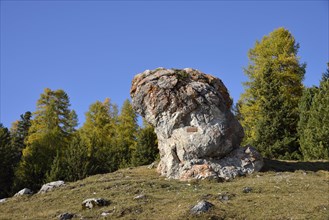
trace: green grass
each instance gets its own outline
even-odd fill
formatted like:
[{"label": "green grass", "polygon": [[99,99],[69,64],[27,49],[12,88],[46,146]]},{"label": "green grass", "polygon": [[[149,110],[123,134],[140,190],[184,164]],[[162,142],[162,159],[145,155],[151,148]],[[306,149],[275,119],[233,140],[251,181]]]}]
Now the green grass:
[{"label": "green grass", "polygon": [[[8,199],[5,203],[0,203],[0,219],[58,219],[57,216],[68,211],[77,215],[74,219],[252,219],[329,219],[329,162],[316,162],[310,163],[278,161],[267,161],[263,171],[246,177],[241,177],[229,182],[218,183],[211,181],[197,181],[183,182],[175,180],[167,180],[159,176],[154,169],[150,170],[145,167],[141,167],[130,169],[123,169],[113,173],[92,176],[80,181],[68,183],[63,187],[45,194],[37,194],[30,196],[17,197]],[[199,215],[191,215],[188,210],[203,198],[215,205],[209,212]],[[109,205],[101,208],[87,209],[82,209],[81,202],[88,198],[103,198],[110,201]],[[219,201],[219,193],[226,193],[233,196],[227,201]],[[254,189],[249,193],[243,193],[243,187],[250,187]],[[143,193],[146,197],[142,199],[134,199],[134,197]],[[105,211],[112,213],[106,217],[100,216]]]}]

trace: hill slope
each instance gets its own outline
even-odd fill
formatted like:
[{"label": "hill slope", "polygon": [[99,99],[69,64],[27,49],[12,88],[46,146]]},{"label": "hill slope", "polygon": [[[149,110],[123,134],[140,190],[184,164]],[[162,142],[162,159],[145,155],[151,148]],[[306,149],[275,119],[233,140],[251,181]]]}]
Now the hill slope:
[{"label": "hill slope", "polygon": [[[264,171],[245,177],[238,178],[230,182],[219,183],[211,181],[200,181],[182,182],[174,180],[166,180],[158,175],[154,169],[149,169],[145,166],[131,169],[123,169],[113,173],[92,176],[80,181],[68,183],[64,186],[46,194],[36,194],[31,196],[13,197],[0,204],[0,219],[57,219],[60,214],[68,212],[76,214],[74,219],[205,219],[329,219],[329,179],[328,162],[308,163],[303,163],[268,161]],[[189,210],[203,198],[215,205],[209,212],[199,215],[191,215]],[[89,198],[103,198],[109,200],[110,204],[104,207],[91,209],[82,209],[81,202]],[[243,192],[245,187],[251,187],[251,192]],[[101,216],[104,211],[110,213],[105,217]],[[284,172],[276,172],[270,170],[280,170]],[[139,199],[135,199],[139,195],[144,195]]]}]

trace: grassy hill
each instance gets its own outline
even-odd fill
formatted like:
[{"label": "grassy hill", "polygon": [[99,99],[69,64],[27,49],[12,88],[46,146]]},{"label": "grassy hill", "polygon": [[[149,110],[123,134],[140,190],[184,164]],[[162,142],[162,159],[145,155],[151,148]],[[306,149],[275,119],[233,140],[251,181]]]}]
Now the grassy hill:
[{"label": "grassy hill", "polygon": [[[30,196],[14,197],[0,204],[0,219],[57,219],[60,214],[67,212],[76,214],[73,219],[253,219],[329,219],[329,162],[316,162],[312,163],[302,162],[267,161],[263,171],[246,177],[241,177],[229,182],[198,181],[182,182],[175,180],[167,180],[159,176],[154,169],[149,169],[145,166],[136,168],[122,169],[112,173],[92,176],[80,181],[68,183],[64,186],[46,194],[37,194]],[[91,209],[82,209],[81,202],[89,198],[103,198],[109,200],[110,204],[104,207]],[[215,205],[209,212],[199,215],[193,215],[188,211],[203,198]],[[246,186],[252,189],[250,193],[242,192]],[[106,217],[102,216],[103,211],[110,213]],[[141,199],[135,199],[137,195],[145,195]],[[227,195],[226,199],[220,199],[221,195]]]}]

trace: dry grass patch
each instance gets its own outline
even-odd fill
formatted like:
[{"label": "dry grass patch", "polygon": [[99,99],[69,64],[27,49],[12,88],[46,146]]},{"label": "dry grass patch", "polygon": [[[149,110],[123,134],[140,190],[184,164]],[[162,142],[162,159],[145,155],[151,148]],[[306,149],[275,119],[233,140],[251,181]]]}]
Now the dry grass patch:
[{"label": "dry grass patch", "polygon": [[[58,215],[67,212],[76,214],[75,219],[329,219],[329,162],[320,162],[316,164],[299,164],[295,162],[273,161],[267,161],[264,171],[245,177],[238,178],[230,182],[219,183],[211,181],[198,181],[182,182],[175,180],[167,180],[159,176],[154,169],[150,170],[145,167],[141,167],[130,169],[123,169],[113,173],[92,176],[80,181],[68,183],[63,187],[48,193],[12,198],[0,204],[0,219],[58,219]],[[203,198],[215,205],[209,212],[199,215],[191,215],[188,210]],[[104,198],[110,202],[109,206],[91,209],[82,209],[81,205],[82,201],[89,198]],[[253,190],[247,194],[243,192],[244,187],[249,187]],[[229,195],[227,200],[221,200],[220,194]],[[105,217],[100,214],[104,212],[110,213]],[[142,194],[141,198],[135,197]]]}]

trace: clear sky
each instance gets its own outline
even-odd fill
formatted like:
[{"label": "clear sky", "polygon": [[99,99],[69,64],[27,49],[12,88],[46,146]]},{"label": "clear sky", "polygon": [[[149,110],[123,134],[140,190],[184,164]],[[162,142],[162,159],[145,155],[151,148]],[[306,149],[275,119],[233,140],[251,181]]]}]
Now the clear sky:
[{"label": "clear sky", "polygon": [[321,75],[326,69],[326,64],[329,60],[328,50],[328,1],[164,1],[20,1],[1,1],[1,93],[0,120],[7,128],[26,111],[35,111],[37,101],[44,88],[62,89],[70,95],[71,107],[78,113],[80,126],[84,121],[84,113],[88,111],[89,105],[98,100],[102,101],[107,97],[120,106],[129,96],[131,81],[134,75],[148,69],[154,69],[158,67],[175,68],[192,67],[221,78],[236,102],[243,91],[242,82],[246,80],[242,69],[248,65],[247,51],[254,46],[255,42],[279,27],[285,27],[293,34],[300,47],[299,54],[301,61],[307,63],[307,70],[304,82],[307,86],[318,85]]}]

